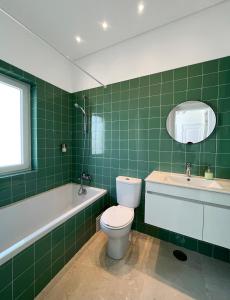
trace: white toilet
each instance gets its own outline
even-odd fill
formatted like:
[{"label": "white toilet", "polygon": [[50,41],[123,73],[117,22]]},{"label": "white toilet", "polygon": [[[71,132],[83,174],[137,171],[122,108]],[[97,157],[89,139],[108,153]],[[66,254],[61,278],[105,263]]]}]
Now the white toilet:
[{"label": "white toilet", "polygon": [[116,179],[116,183],[117,201],[119,205],[111,207],[104,211],[101,217],[100,222],[101,228],[108,236],[107,255],[114,259],[121,259],[125,254],[129,244],[129,235],[134,217],[134,208],[138,207],[140,202],[141,192],[141,179],[122,176],[118,176]]}]

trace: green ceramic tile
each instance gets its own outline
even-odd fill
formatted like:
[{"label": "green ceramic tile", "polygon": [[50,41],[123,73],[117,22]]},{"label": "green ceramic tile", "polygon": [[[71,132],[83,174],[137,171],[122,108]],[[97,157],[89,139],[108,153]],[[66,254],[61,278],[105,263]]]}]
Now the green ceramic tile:
[{"label": "green ceramic tile", "polygon": [[35,260],[37,261],[39,259],[49,251],[50,251],[51,247],[51,232],[44,237],[36,242],[35,245]]},{"label": "green ceramic tile", "polygon": [[[217,72],[215,73],[208,74],[203,76],[203,86],[206,87],[211,86],[215,86],[219,84],[219,80],[218,76],[219,77]],[[222,73],[224,73],[223,71]],[[224,81],[223,83],[225,83]]]},{"label": "green ceramic tile", "polygon": [[222,98],[229,98],[230,96],[230,91],[229,84],[223,84],[225,85],[220,85],[219,88],[219,97]]},{"label": "green ceramic tile", "polygon": [[230,139],[228,140],[217,140],[217,152],[220,153],[228,153],[229,155],[230,151]]},{"label": "green ceramic tile", "polygon": [[32,283],[26,290],[22,292],[18,298],[15,299],[19,300],[33,300],[34,298],[34,283]]},{"label": "green ceramic tile", "polygon": [[161,100],[161,105],[169,105],[173,104],[174,98],[172,93],[166,93],[168,94],[163,94]]},{"label": "green ceramic tile", "polygon": [[202,75],[202,64],[200,63],[201,64],[197,64],[188,66],[188,76],[191,77],[195,76]]},{"label": "green ceramic tile", "polygon": [[[65,237],[65,251],[66,251],[72,247],[76,247],[75,246],[76,239],[75,241],[76,234],[74,230],[73,232],[72,232],[66,236]],[[89,223],[90,225],[91,223],[91,218]],[[87,229],[87,226],[86,227]]]},{"label": "green ceramic tile", "polygon": [[223,98],[219,99],[218,104],[218,111],[221,112],[225,112],[230,111],[230,98],[226,98],[222,99]]},{"label": "green ceramic tile", "polygon": [[174,92],[174,104],[176,105],[186,101],[187,98],[186,93],[187,95],[187,91],[180,91],[178,92]]},{"label": "green ceramic tile", "polygon": [[5,288],[5,287],[11,283],[12,279],[12,260],[9,260],[9,261],[0,266],[0,279],[1,277],[0,284],[0,291]]},{"label": "green ceramic tile", "polygon": [[168,70],[170,71],[162,72],[162,82],[172,81],[173,79],[173,70]]},{"label": "green ceramic tile", "polygon": [[173,82],[171,81],[167,82],[163,82],[161,88],[161,92],[162,94],[171,93],[173,92]]},{"label": "green ceramic tile", "polygon": [[13,285],[14,296],[15,298],[21,295],[28,287],[29,286],[33,283],[34,279],[34,266],[32,266],[14,280]]},{"label": "green ceramic tile", "polygon": [[169,241],[169,231],[161,228],[159,228],[158,234],[158,238],[165,241]]},{"label": "green ceramic tile", "polygon": [[162,75],[161,74],[163,73],[159,73],[151,75],[150,76],[150,85],[154,84],[158,84],[161,83],[161,79]]},{"label": "green ceramic tile", "polygon": [[160,95],[153,95],[151,96],[150,97],[150,106],[153,107],[161,105],[160,104]]},{"label": "green ceramic tile", "polygon": [[9,285],[4,288],[5,289],[0,290],[0,299],[7,300],[11,300],[13,299],[12,290],[13,290],[12,288],[12,284],[9,284]]},{"label": "green ceramic tile", "polygon": [[[219,94],[218,87],[206,87],[208,88],[203,88],[202,93],[202,100],[208,100],[217,99]],[[224,89],[223,90],[224,92]]]},{"label": "green ceramic tile", "polygon": [[196,251],[198,250],[198,241],[195,239],[189,237],[185,237],[185,240],[184,247],[191,250]]},{"label": "green ceramic tile", "polygon": [[20,253],[13,258],[13,278],[15,278],[21,274],[27,269],[33,265],[34,263],[34,245],[31,246]]},{"label": "green ceramic tile", "polygon": [[189,67],[183,67],[181,68],[175,69],[174,72],[174,80],[183,79],[183,78],[187,78],[188,68]]},{"label": "green ceramic tile", "polygon": [[147,76],[141,77],[140,80],[140,87],[147,86],[149,86],[150,81],[150,77],[148,74]]},{"label": "green ceramic tile", "polygon": [[65,263],[64,258],[64,256],[61,257],[54,262],[52,266],[52,276],[54,277],[63,267]]},{"label": "green ceramic tile", "polygon": [[230,56],[222,58],[221,57],[219,67],[221,71],[224,70],[230,70]]},{"label": "green ceramic tile", "polygon": [[186,243],[186,237],[180,234],[172,232],[170,232],[169,235],[169,241],[176,245],[184,247]]},{"label": "green ceramic tile", "polygon": [[158,85],[151,85],[150,88],[150,96],[159,95],[161,91],[161,84],[156,84]]},{"label": "green ceramic tile", "polygon": [[220,167],[225,167],[230,165],[230,156],[228,152],[228,154],[224,153],[219,154],[219,152],[216,157],[216,165]]},{"label": "green ceramic tile", "polygon": [[65,240],[61,241],[56,245],[55,246],[54,248],[53,246],[52,253],[52,261],[56,261],[56,260],[64,255],[65,248],[65,244],[64,241]]},{"label": "green ceramic tile", "polygon": [[187,89],[187,79],[182,79],[174,81],[174,90],[175,92],[184,91]]},{"label": "green ceramic tile", "polygon": [[128,81],[123,81],[122,83],[121,81],[120,87],[121,91],[126,90],[128,90],[130,85],[130,82]]},{"label": "green ceramic tile", "polygon": [[36,279],[35,284],[35,295],[37,295],[48,283],[51,279],[52,278],[51,269],[52,268],[47,268],[49,269],[44,270],[44,272],[40,277]]},{"label": "green ceramic tile", "polygon": [[[73,245],[69,248],[68,248],[65,254],[65,261],[66,263],[74,256],[76,252],[76,248],[75,245]],[[92,235],[88,235],[88,237],[87,235],[84,242],[86,242],[91,236]]]},{"label": "green ceramic tile", "polygon": [[188,80],[188,89],[194,89],[201,88],[202,86],[202,76],[198,76],[190,78]]},{"label": "green ceramic tile", "polygon": [[213,253],[213,257],[224,261],[226,262],[230,262],[230,250],[228,249],[217,246],[214,246]]},{"label": "green ceramic tile", "polygon": [[200,89],[196,89],[188,90],[187,93],[187,100],[189,101],[193,100],[200,101],[200,100],[202,96],[202,89],[198,88]]},{"label": "green ceramic tile", "polygon": [[65,235],[67,235],[71,233],[71,232],[75,230],[75,216],[71,218],[65,223]]},{"label": "green ceramic tile", "polygon": [[213,245],[205,242],[203,241],[198,241],[198,252],[200,253],[211,257],[213,254]]},{"label": "green ceramic tile", "polygon": [[218,71],[218,67],[219,61],[217,60],[213,60],[211,61],[210,61],[203,63],[203,73],[205,74],[209,73],[216,72]]},{"label": "green ceramic tile", "polygon": [[185,153],[183,152],[173,152],[172,159],[173,163],[178,163],[185,164]]},{"label": "green ceramic tile", "polygon": [[51,267],[51,251],[50,251],[44,255],[43,256],[43,257],[37,260],[35,264],[35,281],[44,271],[44,270]]},{"label": "green ceramic tile", "polygon": [[0,206],[2,206],[10,204],[12,200],[11,185],[11,180],[7,178],[8,179],[0,178]]}]

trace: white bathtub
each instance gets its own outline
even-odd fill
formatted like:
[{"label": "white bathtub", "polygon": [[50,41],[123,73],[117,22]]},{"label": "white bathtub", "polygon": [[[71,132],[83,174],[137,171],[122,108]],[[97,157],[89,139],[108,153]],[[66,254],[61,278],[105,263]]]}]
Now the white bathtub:
[{"label": "white bathtub", "polygon": [[10,205],[6,207],[0,208],[0,266],[2,264],[30,245],[56,227],[101,197],[106,194],[106,190],[86,186],[87,191],[87,195],[78,195],[79,185],[70,183],[26,199],[17,203]]}]

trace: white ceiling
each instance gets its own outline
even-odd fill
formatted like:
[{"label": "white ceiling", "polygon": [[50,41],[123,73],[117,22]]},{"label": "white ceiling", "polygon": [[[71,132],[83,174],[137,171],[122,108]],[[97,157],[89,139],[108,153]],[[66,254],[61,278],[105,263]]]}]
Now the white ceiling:
[{"label": "white ceiling", "polygon": [[[68,0],[64,1],[58,0],[41,0],[37,1],[27,0],[0,0],[0,7],[6,12],[28,28],[34,33],[39,36],[71,60],[74,61],[91,54],[124,41],[151,30],[202,10],[223,1],[217,0],[143,0],[145,7],[143,14],[139,15],[137,12],[137,7],[140,1],[136,0]],[[110,26],[107,31],[103,31],[99,23],[105,20],[108,22]],[[75,39],[76,34],[82,37],[83,42],[78,44]]]}]

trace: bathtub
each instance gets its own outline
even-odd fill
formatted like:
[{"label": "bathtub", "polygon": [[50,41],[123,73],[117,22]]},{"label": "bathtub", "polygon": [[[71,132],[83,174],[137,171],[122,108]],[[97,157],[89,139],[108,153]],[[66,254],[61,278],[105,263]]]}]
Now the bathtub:
[{"label": "bathtub", "polygon": [[6,207],[0,208],[0,265],[1,265],[29,246],[55,228],[106,194],[106,190],[92,187],[86,187],[87,191],[87,195],[78,195],[79,185],[70,183],[26,199]]}]

